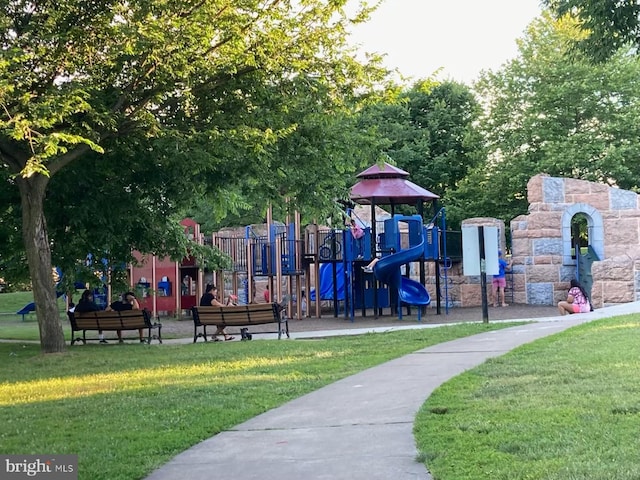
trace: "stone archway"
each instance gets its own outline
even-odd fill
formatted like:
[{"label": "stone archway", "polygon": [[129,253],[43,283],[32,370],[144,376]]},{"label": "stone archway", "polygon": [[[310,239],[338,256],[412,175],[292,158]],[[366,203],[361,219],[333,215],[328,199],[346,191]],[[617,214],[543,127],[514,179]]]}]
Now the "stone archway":
[{"label": "stone archway", "polygon": [[590,205],[583,203],[577,203],[570,206],[563,212],[561,228],[562,228],[562,238],[563,260],[563,265],[576,265],[575,257],[572,253],[573,244],[572,243],[572,221],[576,215],[582,214],[586,217],[587,222],[589,245],[593,248],[600,259],[604,259],[604,226],[602,216],[599,211]]}]

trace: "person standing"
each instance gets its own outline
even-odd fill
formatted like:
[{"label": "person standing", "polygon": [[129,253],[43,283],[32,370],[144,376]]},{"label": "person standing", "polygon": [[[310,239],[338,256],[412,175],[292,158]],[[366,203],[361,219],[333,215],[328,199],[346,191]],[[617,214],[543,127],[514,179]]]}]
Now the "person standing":
[{"label": "person standing", "polygon": [[570,288],[568,292],[567,299],[558,303],[558,308],[561,315],[577,313],[585,313],[591,311],[591,305],[586,292],[579,282],[573,278],[570,283]]},{"label": "person standing", "polygon": [[356,250],[357,258],[360,259],[363,257],[362,240],[363,235],[364,237],[364,230],[357,223],[354,219],[351,219],[350,226],[350,230],[356,245]]},{"label": "person standing", "polygon": [[303,290],[301,293],[301,313],[303,317],[306,317],[307,311],[307,305],[306,294]]},{"label": "person standing", "polygon": [[493,303],[494,307],[498,307],[499,303],[503,307],[507,307],[508,305],[505,300],[506,276],[506,272],[510,267],[507,261],[504,260],[502,251],[498,251],[498,259],[499,267],[498,274],[493,276],[492,281],[492,285]]}]

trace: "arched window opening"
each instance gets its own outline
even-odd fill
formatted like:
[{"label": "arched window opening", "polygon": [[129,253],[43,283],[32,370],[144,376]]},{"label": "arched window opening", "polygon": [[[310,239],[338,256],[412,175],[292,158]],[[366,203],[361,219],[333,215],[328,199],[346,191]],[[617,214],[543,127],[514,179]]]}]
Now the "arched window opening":
[{"label": "arched window opening", "polygon": [[578,252],[582,255],[586,255],[589,244],[589,218],[583,213],[578,213],[571,218],[571,258],[575,260],[577,256],[576,253]]},{"label": "arched window opening", "polygon": [[562,239],[563,265],[577,265],[576,252],[575,248],[578,244],[579,252],[583,253],[592,248],[598,258],[604,258],[604,232],[602,215],[593,207],[587,204],[577,203],[568,207],[563,214],[562,219]]}]

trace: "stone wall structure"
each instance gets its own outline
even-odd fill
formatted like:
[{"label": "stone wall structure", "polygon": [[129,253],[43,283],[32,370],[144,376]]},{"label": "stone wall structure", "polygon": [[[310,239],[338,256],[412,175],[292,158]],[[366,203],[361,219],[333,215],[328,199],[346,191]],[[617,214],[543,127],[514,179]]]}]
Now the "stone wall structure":
[{"label": "stone wall structure", "polygon": [[588,242],[600,260],[593,263],[591,272],[593,279],[591,294],[594,307],[630,302],[640,298],[640,202],[636,193],[597,183],[574,179],[535,175],[527,184],[529,208],[529,213],[511,220],[512,254],[514,277],[515,301],[519,303],[538,304],[553,304],[566,297],[570,280],[576,277],[576,260],[571,255],[571,222],[575,215],[580,214],[586,218],[588,226]]},{"label": "stone wall structure", "polygon": [[[588,243],[600,259],[592,264],[591,272],[593,279],[591,298],[594,308],[640,300],[640,199],[636,193],[597,183],[568,178],[552,177],[540,174],[531,178],[527,186],[529,207],[528,214],[514,218],[511,222],[511,254],[513,289],[507,291],[508,302],[544,305],[553,305],[565,298],[571,279],[576,278],[576,260],[572,256],[571,222],[577,214],[585,217],[587,222]],[[454,263],[447,272],[446,289],[451,306],[481,306],[480,277],[464,276],[461,263]],[[465,224],[497,226],[500,232],[504,232],[504,226],[496,219],[478,218],[466,220]],[[428,268],[428,283],[434,284],[435,271],[432,265]],[[489,292],[491,280],[489,276],[487,283]]]}]

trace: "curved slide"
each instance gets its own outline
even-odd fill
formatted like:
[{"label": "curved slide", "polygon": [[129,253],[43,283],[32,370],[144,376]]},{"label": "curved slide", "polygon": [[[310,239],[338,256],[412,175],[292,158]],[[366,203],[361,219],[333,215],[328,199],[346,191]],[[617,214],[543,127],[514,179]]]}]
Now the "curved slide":
[{"label": "curved slide", "polygon": [[424,247],[424,240],[420,244],[410,248],[382,258],[374,265],[374,274],[376,278],[392,287],[397,289],[399,300],[407,304],[424,306],[429,305],[431,301],[429,293],[423,285],[418,282],[402,276],[400,270],[401,265],[409,263],[417,260],[422,256]]}]

